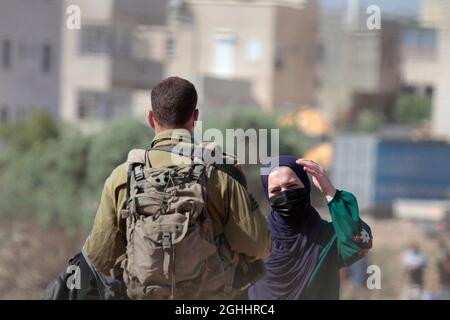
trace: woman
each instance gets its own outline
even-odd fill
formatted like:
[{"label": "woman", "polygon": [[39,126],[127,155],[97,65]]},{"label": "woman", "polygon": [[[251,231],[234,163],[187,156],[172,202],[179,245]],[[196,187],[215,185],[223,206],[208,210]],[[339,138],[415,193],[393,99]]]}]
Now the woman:
[{"label": "woman", "polygon": [[[272,235],[272,252],[264,261],[266,274],[250,288],[248,293],[250,299],[286,299],[290,300],[307,299],[339,299],[339,272],[340,268],[351,264],[366,254],[372,245],[372,236],[369,226],[360,219],[356,198],[350,193],[335,188],[322,168],[314,162],[289,156],[280,156],[276,162],[272,159],[267,165],[269,174],[261,176],[263,188],[272,208],[267,217]],[[310,194],[311,188],[308,173],[312,176],[313,184],[326,196],[332,222],[323,221],[310,203]]]}]

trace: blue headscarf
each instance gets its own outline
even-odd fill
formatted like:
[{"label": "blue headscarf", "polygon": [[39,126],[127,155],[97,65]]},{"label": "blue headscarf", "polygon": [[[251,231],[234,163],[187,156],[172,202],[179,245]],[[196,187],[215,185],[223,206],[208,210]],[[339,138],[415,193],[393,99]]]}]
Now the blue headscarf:
[{"label": "blue headscarf", "polygon": [[[250,299],[260,299],[269,300],[273,299],[294,300],[300,299],[310,279],[318,261],[320,246],[318,241],[323,222],[316,210],[310,205],[307,213],[289,218],[283,216],[272,210],[267,214],[267,219],[272,236],[272,252],[264,261],[266,275],[253,285],[249,290],[248,294]],[[268,175],[272,169],[283,165],[292,169],[305,186],[306,190],[310,193],[311,185],[307,174],[302,167],[295,162],[297,158],[290,156],[280,156],[271,160],[264,167],[268,168],[267,175],[261,175],[261,180],[266,197],[268,197]]]}]

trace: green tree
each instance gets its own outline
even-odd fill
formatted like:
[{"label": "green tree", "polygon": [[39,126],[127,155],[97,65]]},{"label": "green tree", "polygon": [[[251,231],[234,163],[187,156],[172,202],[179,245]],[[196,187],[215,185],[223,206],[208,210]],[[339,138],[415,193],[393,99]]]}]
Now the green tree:
[{"label": "green tree", "polygon": [[[242,106],[243,107],[231,107],[227,109],[219,115],[212,112],[205,114],[203,118],[203,129],[213,128],[218,129],[222,132],[224,137],[226,136],[226,129],[242,129],[245,131],[248,129],[279,129],[279,154],[289,154],[299,156],[304,152],[309,145],[309,141],[305,136],[301,134],[296,127],[279,127],[278,120],[280,114],[275,112],[267,113],[263,112],[259,109],[255,108]],[[268,207],[265,197],[262,190],[259,176],[260,174],[260,165],[250,164],[246,164],[243,168],[247,178],[249,189],[255,196],[265,211]],[[270,147],[271,138],[269,133],[267,141]],[[234,143],[231,141],[224,141],[225,143]],[[272,152],[269,147],[268,153]]]},{"label": "green tree", "polygon": [[[127,153],[133,148],[148,148],[154,133],[147,125],[132,118],[117,119],[92,135],[84,135],[77,129],[65,124],[58,125],[48,115],[34,114],[28,118],[0,128],[0,138],[9,145],[0,155],[0,217],[16,218],[25,216],[46,225],[63,226],[70,237],[76,235],[82,230],[86,232],[92,225],[106,178],[116,166],[126,161]],[[277,120],[278,115],[274,113],[264,113],[257,109],[243,108],[227,110],[223,115],[206,115],[204,124],[205,128],[218,128],[225,134],[225,129],[280,129],[280,153],[301,155],[308,142],[295,127],[279,128]],[[263,199],[259,178],[259,166],[251,164],[246,172],[251,190],[259,199]],[[265,206],[265,201],[260,203]]]},{"label": "green tree", "polygon": [[367,109],[359,113],[355,124],[354,129],[359,132],[375,132],[381,129],[385,123],[385,118],[381,112],[375,110]]},{"label": "green tree", "polygon": [[395,118],[397,123],[404,124],[418,124],[422,122],[430,119],[431,115],[431,98],[426,96],[416,95],[400,95],[397,99],[395,109]]},{"label": "green tree", "polygon": [[4,141],[9,146],[11,146],[18,150],[24,150],[31,147],[35,143],[57,138],[59,134],[59,127],[54,121],[49,113],[38,111],[30,113],[25,119],[8,123],[0,127],[0,139]]},{"label": "green tree", "polygon": [[53,139],[46,142],[40,141],[34,142],[31,147],[23,151],[8,149],[8,153],[4,160],[5,165],[0,173],[0,192],[1,216],[17,218],[24,216],[45,225],[53,225],[64,226],[68,232],[74,235],[81,227],[83,219],[83,213],[80,209],[83,200],[81,196],[85,181],[86,157],[88,149],[88,139],[80,134],[77,130],[66,128],[57,139]]},{"label": "green tree", "polygon": [[153,133],[149,126],[132,118],[121,118],[113,121],[100,131],[95,134],[91,137],[91,142],[87,162],[87,169],[88,183],[90,187],[97,188],[98,184],[103,184],[105,180],[114,168],[120,164],[126,161],[127,155],[130,150],[134,148],[148,148],[153,137]]},{"label": "green tree", "polygon": [[[8,144],[24,132],[27,139],[23,139],[20,148],[13,144],[0,155],[0,216],[14,218],[25,216],[46,225],[64,226],[70,237],[77,234],[81,230],[87,230],[92,224],[98,205],[99,198],[106,178],[115,166],[126,161],[128,151],[135,147],[147,147],[152,137],[150,130],[147,126],[133,119],[117,119],[92,136],[83,135],[80,131],[65,124],[61,125],[61,129],[57,129],[57,134],[49,134],[34,122],[42,125],[42,118],[35,118],[13,124],[8,128],[6,137]],[[29,132],[38,132],[34,141],[28,136]],[[47,122],[48,128],[59,128],[54,122]]]},{"label": "green tree", "polygon": [[[206,114],[202,119],[204,128],[216,128],[222,131],[225,137],[225,129],[243,129],[244,131],[251,128],[256,130],[261,129],[279,129],[279,149],[280,153],[286,154],[301,155],[308,146],[310,141],[294,126],[288,127],[279,127],[278,120],[281,114],[276,112],[263,112],[258,108],[242,106],[244,107],[231,107],[229,108],[219,115],[211,112]],[[270,143],[270,134],[268,137],[268,143]]]}]

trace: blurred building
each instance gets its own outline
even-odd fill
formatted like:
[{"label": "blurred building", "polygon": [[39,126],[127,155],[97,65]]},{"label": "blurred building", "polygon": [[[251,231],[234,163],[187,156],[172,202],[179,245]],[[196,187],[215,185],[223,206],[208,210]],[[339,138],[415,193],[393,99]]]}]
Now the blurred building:
[{"label": "blurred building", "polygon": [[[274,108],[295,108],[302,104],[313,104],[315,95],[318,21],[318,2],[311,0],[185,0],[35,0],[32,5],[12,0],[5,0],[0,3],[1,66],[0,71],[0,120],[7,121],[13,119],[34,108],[49,110],[55,116],[90,130],[121,113],[142,113],[150,108],[149,89],[166,76],[177,75],[193,81],[199,90],[199,104],[218,108],[226,106],[258,106],[266,110]],[[66,9],[74,5],[81,10],[81,29],[69,28],[66,23],[72,13]]]},{"label": "blurred building", "polygon": [[437,36],[437,62],[439,66],[434,74],[434,78],[436,82],[435,94],[433,98],[432,127],[433,133],[439,138],[450,140],[450,40],[450,21],[449,17],[450,11],[450,1],[446,0],[422,0],[421,13],[421,22],[424,27],[435,28]]},{"label": "blurred building", "polygon": [[160,50],[161,43],[153,35],[166,25],[166,14],[167,0],[98,0],[94,1],[86,0],[65,0],[65,7],[72,5],[77,5],[81,8],[82,25],[80,30],[74,30],[64,27],[62,32],[60,100],[61,112],[61,118],[75,123],[87,129],[93,128],[105,121],[121,113],[132,113],[134,108],[150,108],[150,102],[148,89],[158,83],[164,75],[164,55]]},{"label": "blurred building", "polygon": [[437,52],[436,33],[435,29],[416,26],[411,27],[405,26],[402,32],[401,61],[402,91],[406,94],[417,94],[432,97],[436,84],[436,74],[438,73],[439,65],[437,57]]},{"label": "blurred building", "polygon": [[[0,55],[1,59],[0,72],[0,121],[6,121],[16,119],[33,109],[49,110],[54,116],[89,129],[121,113],[130,113],[138,107],[149,109],[150,102],[148,89],[160,81],[164,74],[164,43],[158,37],[166,24],[167,0],[37,0],[30,2],[7,0],[1,0],[0,5]],[[72,5],[79,6],[81,17],[81,29],[70,29],[66,23],[72,13],[66,10]]]},{"label": "blurred building", "polygon": [[60,63],[62,23],[62,3],[58,0],[17,1],[13,0],[1,0],[0,6],[0,123],[20,118],[30,110],[45,110],[57,117],[59,112],[58,108],[60,95],[59,85],[60,81]]},{"label": "blurred building", "polygon": [[358,1],[348,1],[347,11],[322,11],[320,19],[320,35],[318,105],[332,120],[348,120],[351,115],[355,115],[360,109],[369,108],[378,108],[390,118],[396,95],[401,85],[400,68],[400,24],[393,20],[383,19],[381,23],[381,29],[369,30],[366,23],[369,16],[365,11],[360,11]]},{"label": "blurred building", "polygon": [[314,92],[316,81],[316,60],[318,12],[318,2],[307,0],[257,0],[253,1],[237,0],[187,0],[171,2],[171,12],[166,46],[170,57],[166,65],[166,75],[177,75],[193,80],[199,91],[200,103],[208,107],[241,106],[255,105],[265,109],[297,107],[301,104],[310,104],[314,102]]},{"label": "blurred building", "polygon": [[373,210],[377,212],[386,213],[392,209],[392,204],[399,198],[450,200],[450,173],[446,159],[450,159],[450,145],[445,143],[432,141],[414,141],[410,139],[387,137],[361,134],[359,135],[341,135],[336,137],[333,142],[333,158],[331,170],[332,178],[336,185],[355,194],[358,199],[359,207],[363,210]]}]

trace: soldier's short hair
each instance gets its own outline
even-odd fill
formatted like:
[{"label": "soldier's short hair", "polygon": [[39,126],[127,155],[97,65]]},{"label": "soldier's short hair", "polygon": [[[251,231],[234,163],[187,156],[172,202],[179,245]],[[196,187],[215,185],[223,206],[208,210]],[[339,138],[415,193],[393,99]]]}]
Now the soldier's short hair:
[{"label": "soldier's short hair", "polygon": [[164,127],[175,127],[183,125],[187,122],[192,115],[197,105],[197,92],[193,84],[187,80],[177,77],[169,77],[158,84],[151,90],[151,102],[155,120],[160,125]]}]

